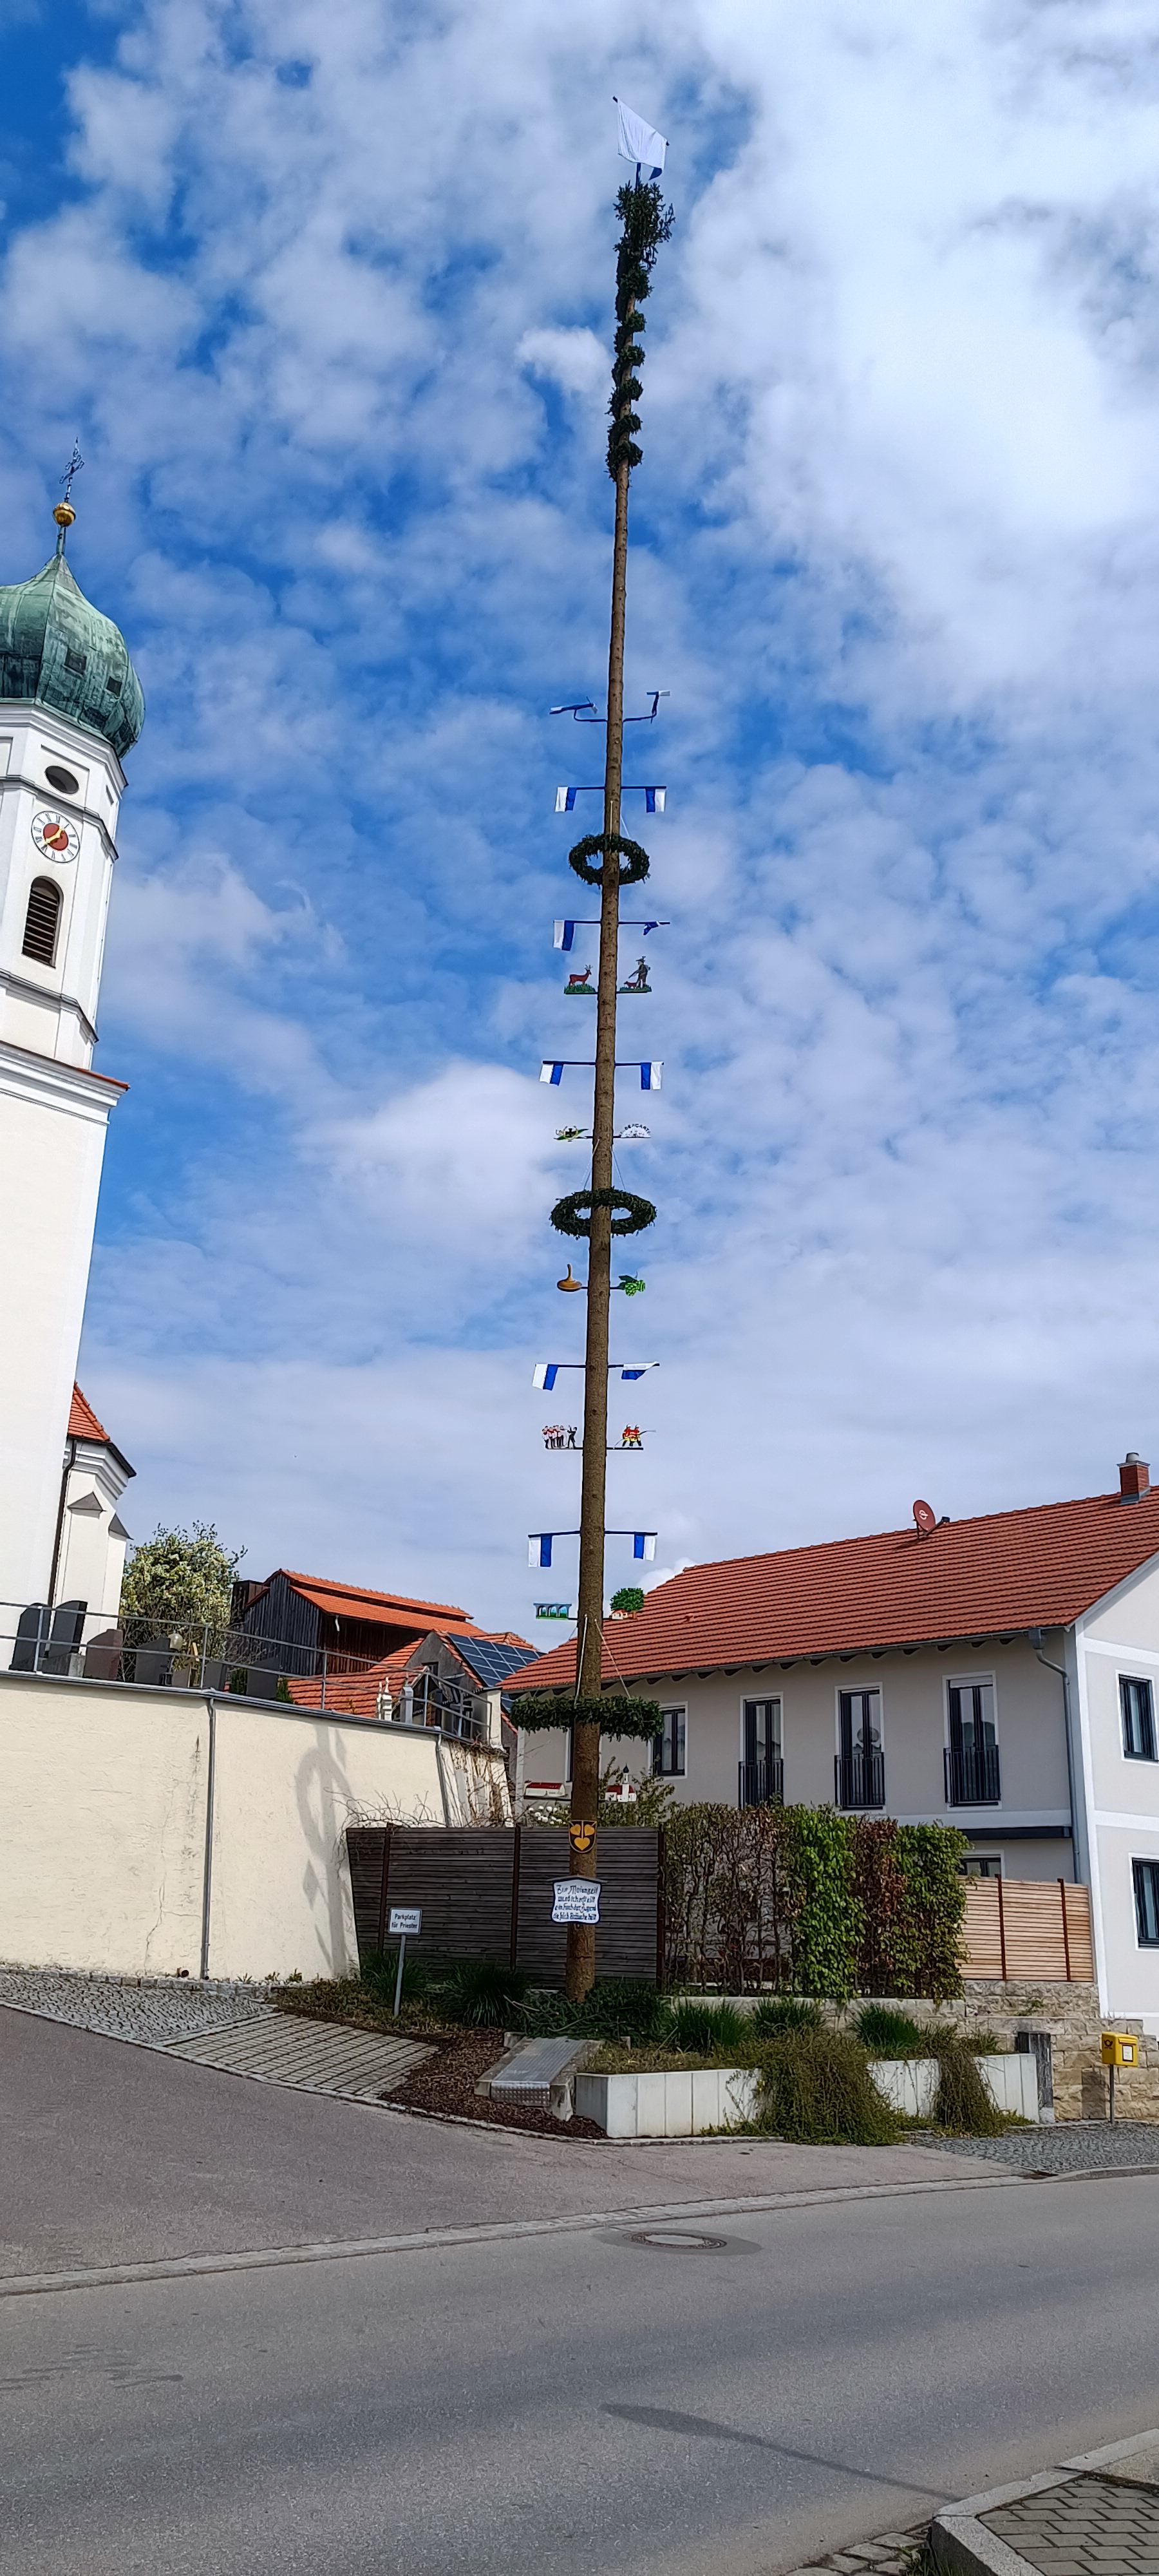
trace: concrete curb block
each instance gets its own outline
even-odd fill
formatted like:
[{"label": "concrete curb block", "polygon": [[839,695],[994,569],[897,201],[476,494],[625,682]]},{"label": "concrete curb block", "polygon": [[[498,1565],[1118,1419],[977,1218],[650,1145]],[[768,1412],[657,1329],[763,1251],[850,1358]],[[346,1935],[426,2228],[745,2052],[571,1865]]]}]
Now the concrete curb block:
[{"label": "concrete curb block", "polygon": [[940,2512],[932,2522],[929,2535],[929,2550],[937,2565],[952,2571],[952,2576],[1038,2576],[1032,2564],[986,2526],[981,2516],[1068,2483],[1077,2477],[1115,2469],[1122,2475],[1133,2455],[1155,2452],[1159,2444],[1159,2428],[1080,2456],[1032,2477],[966,2498]]}]

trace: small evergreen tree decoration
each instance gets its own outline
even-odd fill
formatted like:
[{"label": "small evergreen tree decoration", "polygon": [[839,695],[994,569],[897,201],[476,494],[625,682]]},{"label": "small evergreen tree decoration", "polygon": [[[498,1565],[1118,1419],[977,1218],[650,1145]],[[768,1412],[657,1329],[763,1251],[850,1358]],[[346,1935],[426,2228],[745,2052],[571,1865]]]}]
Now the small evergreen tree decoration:
[{"label": "small evergreen tree decoration", "polygon": [[613,481],[642,462],[642,449],[634,442],[642,422],[633,407],[643,394],[639,375],[646,353],[640,342],[646,319],[638,309],[650,293],[651,273],[660,247],[670,236],[674,222],[672,207],[665,207],[658,182],[626,184],[618,192],[617,207],[622,226],[617,255],[616,328],[607,466]]}]

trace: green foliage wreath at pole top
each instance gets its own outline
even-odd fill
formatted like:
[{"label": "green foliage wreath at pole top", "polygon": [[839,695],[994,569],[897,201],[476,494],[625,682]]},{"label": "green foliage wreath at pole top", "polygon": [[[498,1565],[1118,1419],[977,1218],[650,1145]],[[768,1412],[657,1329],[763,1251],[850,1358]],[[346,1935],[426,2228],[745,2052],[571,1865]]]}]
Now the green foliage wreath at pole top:
[{"label": "green foliage wreath at pole top", "polygon": [[569,864],[577,875],[589,884],[602,884],[605,857],[617,851],[623,863],[620,868],[618,882],[622,886],[638,883],[648,876],[650,868],[649,855],[639,843],[616,832],[587,836],[575,845],[569,853]]},{"label": "green foliage wreath at pole top", "polygon": [[650,292],[650,273],[661,244],[669,238],[673,224],[672,208],[664,206],[657,182],[638,185],[625,184],[618,193],[617,208],[623,226],[617,252],[616,330],[607,468],[614,481],[623,463],[632,468],[640,463],[643,451],[633,442],[642,423],[632,407],[642,391],[639,375],[646,354],[639,340],[646,323],[638,308]]},{"label": "green foliage wreath at pole top", "polygon": [[626,1694],[609,1693],[600,1697],[576,1697],[573,1692],[531,1692],[511,1694],[511,1718],[516,1727],[526,1733],[570,1728],[573,1724],[597,1723],[605,1735],[652,1739],[661,1732],[662,1714],[659,1702]]},{"label": "green foliage wreath at pole top", "polygon": [[655,1222],[657,1211],[654,1204],[638,1194],[612,1188],[604,1190],[584,1190],[571,1193],[560,1199],[552,1209],[551,1222],[556,1230],[575,1237],[587,1238],[591,1231],[591,1212],[595,1207],[622,1208],[626,1214],[610,1218],[610,1231],[613,1236],[623,1236],[641,1232]]}]

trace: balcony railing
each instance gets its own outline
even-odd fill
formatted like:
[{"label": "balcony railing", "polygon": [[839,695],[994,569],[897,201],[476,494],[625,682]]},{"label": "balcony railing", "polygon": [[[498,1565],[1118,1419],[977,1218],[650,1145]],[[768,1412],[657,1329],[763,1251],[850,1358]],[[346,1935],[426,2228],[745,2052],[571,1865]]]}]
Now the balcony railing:
[{"label": "balcony railing", "polygon": [[858,1746],[851,1754],[838,1754],[835,1758],[835,1802],[838,1808],[848,1810],[877,1809],[885,1806],[884,1761],[882,1747]]},{"label": "balcony railing", "polygon": [[742,1761],[739,1765],[739,1807],[744,1808],[783,1803],[783,1760],[779,1755]]},{"label": "balcony railing", "polygon": [[999,1748],[996,1743],[984,1743],[980,1746],[972,1744],[952,1744],[944,1749],[945,1797],[950,1807],[998,1804],[1001,1800]]}]

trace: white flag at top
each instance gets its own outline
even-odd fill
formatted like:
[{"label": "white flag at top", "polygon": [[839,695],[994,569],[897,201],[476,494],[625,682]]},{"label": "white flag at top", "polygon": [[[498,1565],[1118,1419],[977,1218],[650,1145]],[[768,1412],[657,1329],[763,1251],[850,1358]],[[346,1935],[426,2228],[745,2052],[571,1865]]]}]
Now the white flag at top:
[{"label": "white flag at top", "polygon": [[666,139],[637,114],[618,100],[613,99],[618,108],[619,156],[640,166],[642,176],[658,178],[663,173],[666,150]]}]

